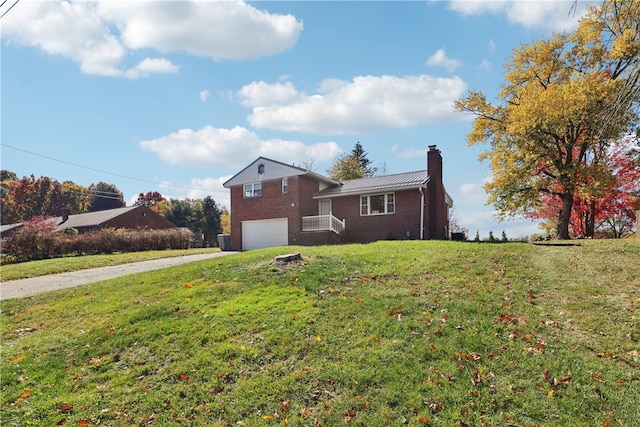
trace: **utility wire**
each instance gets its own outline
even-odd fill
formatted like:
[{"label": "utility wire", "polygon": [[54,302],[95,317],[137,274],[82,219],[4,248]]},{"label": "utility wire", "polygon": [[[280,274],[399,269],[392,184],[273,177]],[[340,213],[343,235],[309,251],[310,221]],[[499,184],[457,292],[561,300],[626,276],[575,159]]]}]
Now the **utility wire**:
[{"label": "utility wire", "polygon": [[[20,0],[16,0],[0,17],[0,19],[4,17]],[[4,0],[0,6],[1,8],[5,4],[7,0]]]},{"label": "utility wire", "polygon": [[129,176],[106,171],[74,163],[33,152],[10,145],[3,143],[0,146],[29,154],[35,156],[81,168],[93,171],[111,175],[132,180],[166,186],[177,188],[210,192],[217,193],[223,193],[222,191],[203,188],[192,187],[170,184],[139,178]]}]

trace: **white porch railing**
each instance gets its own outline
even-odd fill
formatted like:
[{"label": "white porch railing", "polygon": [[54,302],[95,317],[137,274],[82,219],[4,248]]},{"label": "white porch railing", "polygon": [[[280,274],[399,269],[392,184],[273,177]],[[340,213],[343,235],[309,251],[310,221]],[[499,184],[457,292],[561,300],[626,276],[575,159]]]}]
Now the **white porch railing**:
[{"label": "white porch railing", "polygon": [[330,214],[328,215],[323,215],[302,217],[302,231],[331,231],[337,234],[341,234],[345,228],[345,220],[340,220],[332,215]]}]

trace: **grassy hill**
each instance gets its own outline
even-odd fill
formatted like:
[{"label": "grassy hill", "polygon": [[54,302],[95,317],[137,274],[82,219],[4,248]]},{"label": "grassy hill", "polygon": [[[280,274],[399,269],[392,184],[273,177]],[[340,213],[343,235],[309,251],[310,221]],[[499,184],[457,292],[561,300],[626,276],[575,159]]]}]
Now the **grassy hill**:
[{"label": "grassy hill", "polygon": [[[127,425],[362,426],[428,425],[459,426],[637,425],[640,415],[640,273],[640,244],[635,241],[589,241],[577,246],[435,242],[382,242],[374,244],[258,250],[1,304],[2,357],[1,378],[2,425]],[[287,265],[275,264],[274,256],[300,250],[304,261]]]}]

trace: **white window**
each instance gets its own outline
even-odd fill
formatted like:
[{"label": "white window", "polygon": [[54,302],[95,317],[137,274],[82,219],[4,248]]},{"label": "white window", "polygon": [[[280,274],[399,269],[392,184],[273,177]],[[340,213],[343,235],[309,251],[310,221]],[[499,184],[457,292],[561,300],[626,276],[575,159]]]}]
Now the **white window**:
[{"label": "white window", "polygon": [[244,198],[250,198],[261,197],[262,193],[262,183],[258,182],[258,183],[245,184],[243,187],[244,191]]},{"label": "white window", "polygon": [[282,179],[282,193],[284,194],[288,193],[288,179],[289,178],[285,177],[283,178]]},{"label": "white window", "polygon": [[373,195],[365,196],[361,196],[361,215],[372,215],[391,214],[395,213],[395,197],[394,193],[389,193],[385,194]]}]

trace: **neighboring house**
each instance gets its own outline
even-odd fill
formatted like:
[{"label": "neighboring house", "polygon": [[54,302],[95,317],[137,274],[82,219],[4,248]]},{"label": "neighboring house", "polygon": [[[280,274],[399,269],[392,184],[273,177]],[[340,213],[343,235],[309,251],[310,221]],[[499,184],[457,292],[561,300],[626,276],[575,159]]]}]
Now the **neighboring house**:
[{"label": "neighboring house", "polygon": [[0,226],[0,249],[2,248],[2,244],[10,240],[16,231],[22,227],[23,223],[17,223],[13,224],[5,224]]},{"label": "neighboring house", "polygon": [[304,169],[261,157],[223,184],[231,193],[231,223],[230,250],[244,250],[283,245],[312,245],[348,242],[370,242],[378,240],[403,239],[449,239],[449,209],[454,205],[442,182],[442,156],[436,146],[429,146],[427,170],[336,182],[329,178]]},{"label": "neighboring house", "polygon": [[[67,228],[75,228],[79,233],[83,233],[93,230],[105,228],[148,229],[166,229],[175,228],[176,226],[159,214],[155,212],[146,206],[141,205],[79,214],[69,215],[68,209],[63,209],[62,216],[45,219],[46,221],[54,224],[57,230],[61,230]],[[8,238],[24,224],[19,223],[17,224],[2,225],[2,238]]]}]

